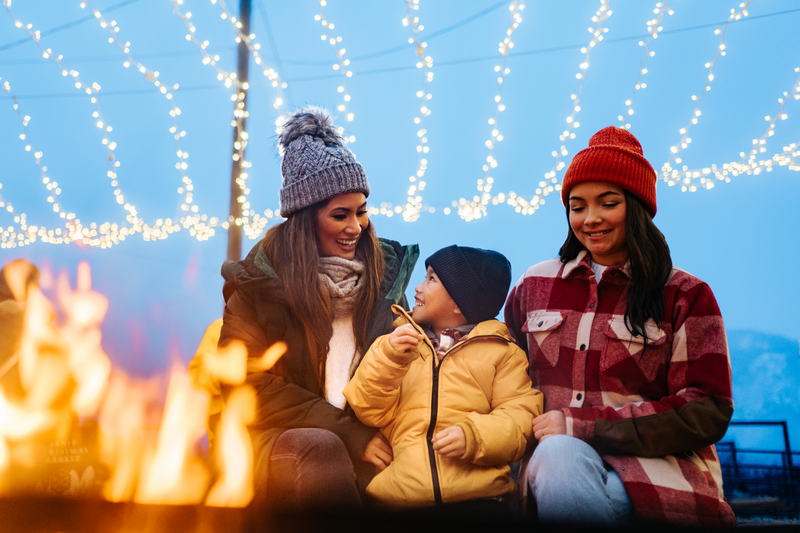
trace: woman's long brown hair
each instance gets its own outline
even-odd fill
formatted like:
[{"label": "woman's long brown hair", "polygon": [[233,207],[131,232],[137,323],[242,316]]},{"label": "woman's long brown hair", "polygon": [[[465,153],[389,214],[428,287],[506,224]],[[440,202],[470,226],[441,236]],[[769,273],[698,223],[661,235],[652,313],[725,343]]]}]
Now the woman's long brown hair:
[{"label": "woman's long brown hair", "polygon": [[[284,222],[267,230],[262,246],[274,269],[285,285],[291,310],[305,329],[308,346],[320,388],[324,391],[326,362],[332,331],[333,315],[329,296],[318,278],[318,268],[320,255],[317,238],[317,216],[320,209],[326,205],[325,201],[295,212]],[[371,221],[361,236],[357,245],[356,256],[364,262],[365,268],[363,273],[362,288],[354,307],[353,330],[358,351],[364,353],[368,326],[378,303],[385,265],[382,251]]]},{"label": "woman's long brown hair", "polygon": [[[644,323],[650,318],[660,326],[666,307],[664,289],[671,276],[673,266],[669,247],[664,236],[652,221],[652,216],[643,202],[636,196],[624,189],[626,204],[625,235],[629,266],[631,275],[627,293],[627,302],[624,320],[627,328],[634,337],[642,336],[645,346],[648,340]],[[568,235],[559,252],[561,262],[566,263],[574,259],[584,248],[568,224]],[[569,207],[567,207],[567,218],[569,221]]]}]

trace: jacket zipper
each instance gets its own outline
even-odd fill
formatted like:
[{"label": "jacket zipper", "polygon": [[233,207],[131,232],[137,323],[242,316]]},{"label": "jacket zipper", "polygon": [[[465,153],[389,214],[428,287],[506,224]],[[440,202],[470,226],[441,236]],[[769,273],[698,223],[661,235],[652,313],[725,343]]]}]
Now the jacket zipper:
[{"label": "jacket zipper", "polygon": [[[431,412],[430,422],[426,437],[431,471],[435,505],[439,506],[443,504],[440,484],[438,470],[436,463],[436,457],[432,441],[437,421],[438,413],[438,402],[439,372],[444,356],[437,367],[436,363],[438,356],[433,347],[429,345],[432,353],[432,369]],[[445,355],[448,355],[457,348],[459,348],[468,342],[475,339],[482,338],[495,337],[507,340],[497,335],[481,335],[467,339],[463,342],[459,343],[452,347]],[[413,323],[412,319],[405,313],[407,319]],[[419,332],[425,334],[420,329]]]},{"label": "jacket zipper", "polygon": [[[438,412],[438,401],[439,373],[444,356],[437,367],[438,354],[432,349],[433,357],[431,358],[433,375],[432,380],[431,403],[431,415],[429,428],[426,437],[433,485],[435,505],[439,506],[443,504],[435,452],[433,446],[432,440],[437,422]],[[459,348],[467,342],[478,338],[499,337],[495,335],[482,335],[468,339],[464,342],[453,347],[446,353],[445,357],[457,347]]]},{"label": "jacket zipper", "polygon": [[434,492],[435,506],[443,505],[437,465],[432,440],[437,422],[438,406],[439,369],[441,365],[436,366],[436,361],[438,357],[435,353],[431,359],[432,363],[433,373],[431,403],[431,416],[429,428],[427,434],[427,442],[432,478]]}]

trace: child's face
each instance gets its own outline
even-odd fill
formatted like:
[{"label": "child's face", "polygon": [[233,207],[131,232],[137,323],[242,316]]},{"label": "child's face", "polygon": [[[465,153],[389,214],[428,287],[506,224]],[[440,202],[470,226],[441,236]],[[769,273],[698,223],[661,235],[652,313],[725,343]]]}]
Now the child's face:
[{"label": "child's face", "polygon": [[437,329],[443,329],[447,327],[454,327],[453,324],[463,322],[463,316],[432,268],[428,266],[425,281],[415,288],[415,304],[412,310],[412,317],[416,323],[430,325]]}]

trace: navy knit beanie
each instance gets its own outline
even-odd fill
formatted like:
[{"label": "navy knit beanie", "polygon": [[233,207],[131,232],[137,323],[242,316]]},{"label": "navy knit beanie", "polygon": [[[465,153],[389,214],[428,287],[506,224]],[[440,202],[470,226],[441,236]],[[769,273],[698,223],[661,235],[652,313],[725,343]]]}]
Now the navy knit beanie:
[{"label": "navy knit beanie", "polygon": [[511,284],[511,265],[505,256],[495,251],[451,245],[436,252],[425,261],[425,266],[433,269],[449,294],[470,324],[474,324],[495,318],[503,306]]}]

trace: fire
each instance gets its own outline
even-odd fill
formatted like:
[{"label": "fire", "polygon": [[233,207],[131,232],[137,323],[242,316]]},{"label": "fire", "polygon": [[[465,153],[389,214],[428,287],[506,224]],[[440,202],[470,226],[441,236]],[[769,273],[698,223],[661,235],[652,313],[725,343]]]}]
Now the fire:
[{"label": "fire", "polygon": [[100,437],[100,460],[111,467],[110,479],[103,485],[102,496],[109,501],[128,501],[133,498],[146,435],[145,429],[152,421],[148,419],[148,413],[152,411],[150,407],[157,402],[159,383],[155,380],[144,382],[132,382],[123,375],[114,373],[110,379],[107,393],[101,407],[98,420],[101,430]]},{"label": "fire", "polygon": [[205,430],[205,421],[208,409],[206,397],[191,388],[186,372],[175,369],[171,375],[164,414],[155,450],[146,452],[134,501],[145,503],[189,504],[201,502],[208,482],[208,472],[198,458],[192,456],[192,449],[202,436]]},{"label": "fire", "polygon": [[255,418],[255,396],[251,387],[239,387],[232,394],[222,415],[219,430],[216,459],[221,475],[206,499],[206,504],[212,506],[245,507],[253,497],[253,481],[252,477],[253,461],[252,445],[245,426]]},{"label": "fire", "polygon": [[[2,269],[7,289],[0,287],[3,316],[13,317],[4,323],[18,334],[9,344],[19,347],[4,361],[0,360],[0,493],[43,491],[50,495],[90,496],[94,494],[111,501],[131,501],[153,504],[199,504],[234,507],[245,507],[253,497],[253,449],[246,426],[254,420],[256,404],[254,391],[244,383],[248,372],[269,370],[286,350],[286,345],[279,342],[258,359],[249,361],[243,344],[236,343],[218,351],[214,340],[201,345],[203,365],[217,388],[228,388],[227,403],[215,407],[221,414],[213,457],[214,469],[205,460],[198,445],[205,433],[209,410],[209,397],[194,390],[185,369],[175,368],[170,372],[163,411],[160,407],[163,379],[133,380],[114,370],[102,347],[100,326],[110,305],[106,297],[92,289],[89,264],[80,263],[74,291],[65,272],[54,285],[48,267],[42,286],[53,287],[66,320],[59,325],[50,302],[39,289],[37,269],[23,261],[14,261]],[[26,479],[42,474],[42,456],[53,474],[46,481]],[[221,325],[216,323],[216,339]]]},{"label": "fire", "polygon": [[59,330],[70,346],[69,367],[76,381],[76,390],[72,398],[72,406],[80,417],[96,413],[103,395],[111,370],[111,362],[101,348],[101,333],[99,327],[108,309],[108,300],[102,295],[91,290],[91,273],[88,263],[83,262],[78,265],[77,289],[72,291],[65,273],[59,278],[58,289],[58,298],[67,315],[67,322]]}]

